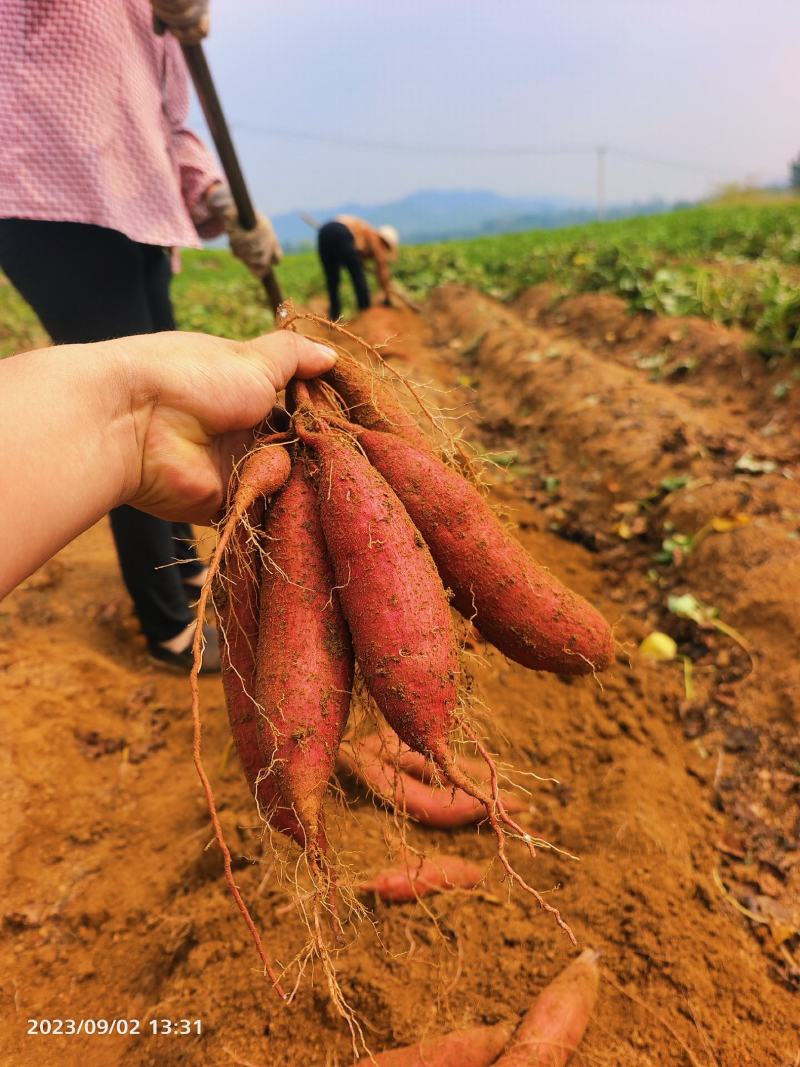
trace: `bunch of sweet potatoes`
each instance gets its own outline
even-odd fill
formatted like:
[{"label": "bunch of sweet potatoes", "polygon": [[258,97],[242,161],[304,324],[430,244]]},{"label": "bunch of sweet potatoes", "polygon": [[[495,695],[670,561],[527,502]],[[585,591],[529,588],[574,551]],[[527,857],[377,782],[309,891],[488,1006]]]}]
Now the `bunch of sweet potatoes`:
[{"label": "bunch of sweet potatoes", "polygon": [[356,666],[373,701],[410,756],[431,763],[438,780],[464,790],[498,832],[501,825],[521,834],[491,767],[481,778],[453,754],[459,699],[459,651],[451,604],[503,653],[530,668],[578,675],[607,667],[614,653],[611,632],[600,614],[535,561],[501,523],[477,488],[445,462],[388,388],[353,360],[341,359],[327,382],[293,382],[286,394],[292,420],[290,431],[267,439],[245,460],[233,489],[229,519],[218,547],[219,568],[215,597],[221,621],[224,680],[232,734],[262,816],[306,851],[313,871],[325,869],[326,843],[322,804],[347,723]]}]

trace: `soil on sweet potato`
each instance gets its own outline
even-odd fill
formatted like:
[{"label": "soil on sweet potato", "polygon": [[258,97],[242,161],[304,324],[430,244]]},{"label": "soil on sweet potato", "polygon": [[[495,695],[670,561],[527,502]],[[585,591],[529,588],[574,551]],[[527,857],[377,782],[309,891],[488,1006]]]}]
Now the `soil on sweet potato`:
[{"label": "soil on sweet potato", "polygon": [[[578,1062],[635,1067],[790,1067],[800,1054],[800,817],[800,684],[796,640],[800,592],[796,442],[777,398],[769,411],[768,372],[750,361],[745,389],[737,361],[715,361],[694,385],[690,376],[655,381],[605,340],[594,346],[584,301],[579,327],[518,314],[465,289],[437,292],[422,315],[374,308],[357,327],[376,342],[390,337],[395,367],[423,382],[428,400],[460,417],[465,438],[503,463],[485,468],[494,498],[535,556],[605,611],[620,644],[617,665],[598,681],[532,674],[472,640],[475,709],[502,760],[553,781],[523,778],[532,795],[527,825],[581,859],[544,851],[526,873],[559,906],[581,944],[599,949],[606,978]],[[289,1008],[273,997],[227,891],[192,762],[188,681],[152,667],[130,614],[105,523],[84,534],[0,605],[1,788],[0,1063],[86,1067],[208,1065],[348,1065],[352,1058],[347,1030],[331,1006],[321,974],[307,972]],[[339,957],[339,978],[376,1051],[457,1027],[515,1019],[573,954],[568,941],[530,899],[507,892],[493,863],[492,835],[472,829],[444,832],[410,828],[411,841],[422,850],[455,852],[490,869],[483,894],[432,897],[429,915],[416,905],[382,906],[365,897],[375,920]],[[220,683],[203,679],[205,754],[242,889],[274,959],[288,963],[305,938],[273,853],[262,848],[258,820],[239,769],[226,751],[228,732]],[[348,809],[330,804],[331,835],[367,876],[386,865],[388,817],[345,782]],[[202,1036],[71,1036],[26,1036],[29,1019],[202,1019]],[[747,643],[669,611],[669,597],[690,595],[712,608]],[[655,664],[636,653],[639,640],[655,628],[671,633],[680,658]],[[697,542],[666,551],[668,525]],[[737,470],[742,454],[772,469]]]}]

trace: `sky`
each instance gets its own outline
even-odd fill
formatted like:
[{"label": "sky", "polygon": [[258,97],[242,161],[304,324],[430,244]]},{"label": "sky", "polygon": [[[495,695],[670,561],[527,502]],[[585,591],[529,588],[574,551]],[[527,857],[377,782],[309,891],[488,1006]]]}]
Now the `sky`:
[{"label": "sky", "polygon": [[[557,195],[594,200],[597,193],[596,145],[608,144],[605,179],[607,201],[697,199],[728,180],[767,182],[785,178],[789,159],[800,150],[800,74],[797,67],[800,6],[793,0],[361,0],[212,0],[212,31],[205,48],[254,199],[268,213],[333,206],[343,202],[382,203],[421,189],[489,189],[511,196]],[[687,165],[646,162],[615,152],[614,148]],[[521,154],[517,149],[555,147],[572,149],[562,154]],[[259,133],[258,129],[331,138],[330,142]],[[402,146],[372,148],[330,143],[338,140]],[[203,130],[197,102],[192,105],[191,126]]]}]

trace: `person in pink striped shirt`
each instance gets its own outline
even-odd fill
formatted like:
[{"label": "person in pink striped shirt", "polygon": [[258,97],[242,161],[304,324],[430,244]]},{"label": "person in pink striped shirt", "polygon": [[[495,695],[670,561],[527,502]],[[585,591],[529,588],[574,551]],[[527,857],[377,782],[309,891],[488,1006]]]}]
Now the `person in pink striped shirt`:
[{"label": "person in pink striped shirt", "polygon": [[[256,239],[237,230],[230,195],[203,143],[185,125],[188,108],[188,81],[178,41],[172,33],[155,34],[150,0],[24,0],[0,0],[0,267],[31,306],[56,344],[77,344],[175,329],[170,296],[171,248],[200,247],[200,240],[228,230],[232,247],[259,277],[281,254],[268,221],[260,217]],[[188,670],[194,619],[190,604],[204,575],[188,525],[155,518],[127,505],[110,512],[111,526],[124,579],[152,656]],[[208,23],[204,0],[154,0],[158,15],[188,41],[202,36]],[[220,668],[215,630],[208,626],[205,670]]]}]

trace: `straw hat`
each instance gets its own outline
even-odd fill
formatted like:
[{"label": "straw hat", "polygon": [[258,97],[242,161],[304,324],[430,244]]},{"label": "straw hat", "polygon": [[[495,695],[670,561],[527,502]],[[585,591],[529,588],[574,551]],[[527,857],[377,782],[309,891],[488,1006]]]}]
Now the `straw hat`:
[{"label": "straw hat", "polygon": [[388,224],[377,227],[377,232],[383,241],[392,252],[396,251],[400,242],[400,237],[396,228]]}]

